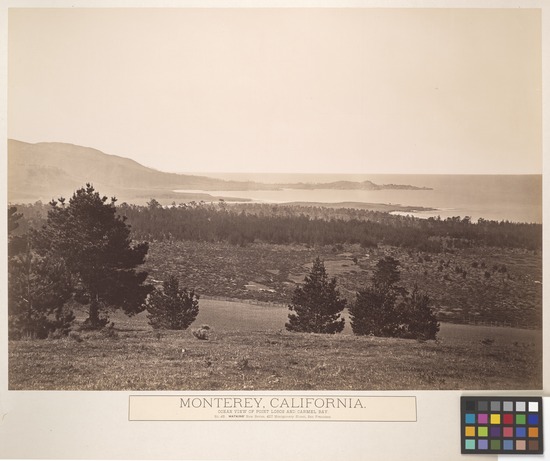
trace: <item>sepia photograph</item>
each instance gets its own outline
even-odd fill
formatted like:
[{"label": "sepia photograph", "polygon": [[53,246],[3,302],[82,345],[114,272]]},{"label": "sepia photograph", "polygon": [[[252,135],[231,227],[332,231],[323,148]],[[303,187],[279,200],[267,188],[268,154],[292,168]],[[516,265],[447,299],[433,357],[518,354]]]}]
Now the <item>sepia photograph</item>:
[{"label": "sepia photograph", "polygon": [[8,390],[13,391],[276,391],[543,390],[543,265],[542,42],[541,9],[387,8],[9,8],[8,19],[7,120],[7,286]]}]

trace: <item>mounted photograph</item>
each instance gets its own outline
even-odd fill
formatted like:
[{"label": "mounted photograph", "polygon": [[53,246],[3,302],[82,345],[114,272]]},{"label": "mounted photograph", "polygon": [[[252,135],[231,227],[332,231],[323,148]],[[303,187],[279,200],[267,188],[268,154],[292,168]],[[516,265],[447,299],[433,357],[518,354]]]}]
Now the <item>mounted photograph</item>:
[{"label": "mounted photograph", "polygon": [[543,389],[542,316],[542,55],[541,9],[199,8],[10,8],[8,12],[8,243],[8,390],[249,391],[537,390]]}]

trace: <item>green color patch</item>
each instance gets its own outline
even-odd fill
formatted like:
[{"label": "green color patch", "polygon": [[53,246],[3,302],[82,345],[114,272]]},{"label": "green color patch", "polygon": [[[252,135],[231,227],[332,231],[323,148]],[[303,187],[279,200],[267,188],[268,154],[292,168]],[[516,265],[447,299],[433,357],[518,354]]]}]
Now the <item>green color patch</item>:
[{"label": "green color patch", "polygon": [[516,416],[516,424],[521,425],[527,424],[526,423],[526,415],[522,415],[518,414]]},{"label": "green color patch", "polygon": [[500,450],[501,448],[501,441],[499,440],[491,440],[490,443],[490,449],[493,450]]}]

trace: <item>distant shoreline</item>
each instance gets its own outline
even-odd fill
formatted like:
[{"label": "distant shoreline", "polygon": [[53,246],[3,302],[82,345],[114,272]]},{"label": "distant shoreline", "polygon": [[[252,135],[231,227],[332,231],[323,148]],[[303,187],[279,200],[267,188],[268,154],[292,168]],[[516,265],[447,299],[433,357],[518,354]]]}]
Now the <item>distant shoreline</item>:
[{"label": "distant shoreline", "polygon": [[299,206],[320,207],[336,209],[341,208],[350,208],[366,210],[386,212],[390,213],[395,212],[408,212],[412,213],[425,212],[435,212],[439,210],[433,208],[418,206],[405,206],[398,204],[376,203],[354,202],[339,202],[335,203],[317,202],[285,202],[278,205],[287,206]]}]

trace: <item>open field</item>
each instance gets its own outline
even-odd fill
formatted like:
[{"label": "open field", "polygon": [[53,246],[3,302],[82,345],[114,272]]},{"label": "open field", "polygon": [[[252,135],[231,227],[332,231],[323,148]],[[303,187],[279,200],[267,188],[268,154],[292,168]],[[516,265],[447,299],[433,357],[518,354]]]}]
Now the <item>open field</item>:
[{"label": "open field", "polygon": [[287,333],[284,328],[287,310],[283,308],[201,299],[201,313],[192,328],[207,322],[213,329],[209,341],[198,341],[190,331],[154,331],[147,324],[145,313],[129,319],[119,314],[114,315],[115,329],[111,336],[101,332],[80,332],[79,337],[38,341],[13,341],[9,343],[9,389],[156,390],[338,390],[445,389],[539,389],[542,385],[541,331],[536,330],[443,324],[438,341],[425,342],[388,338],[357,337],[349,334],[327,335]]}]

